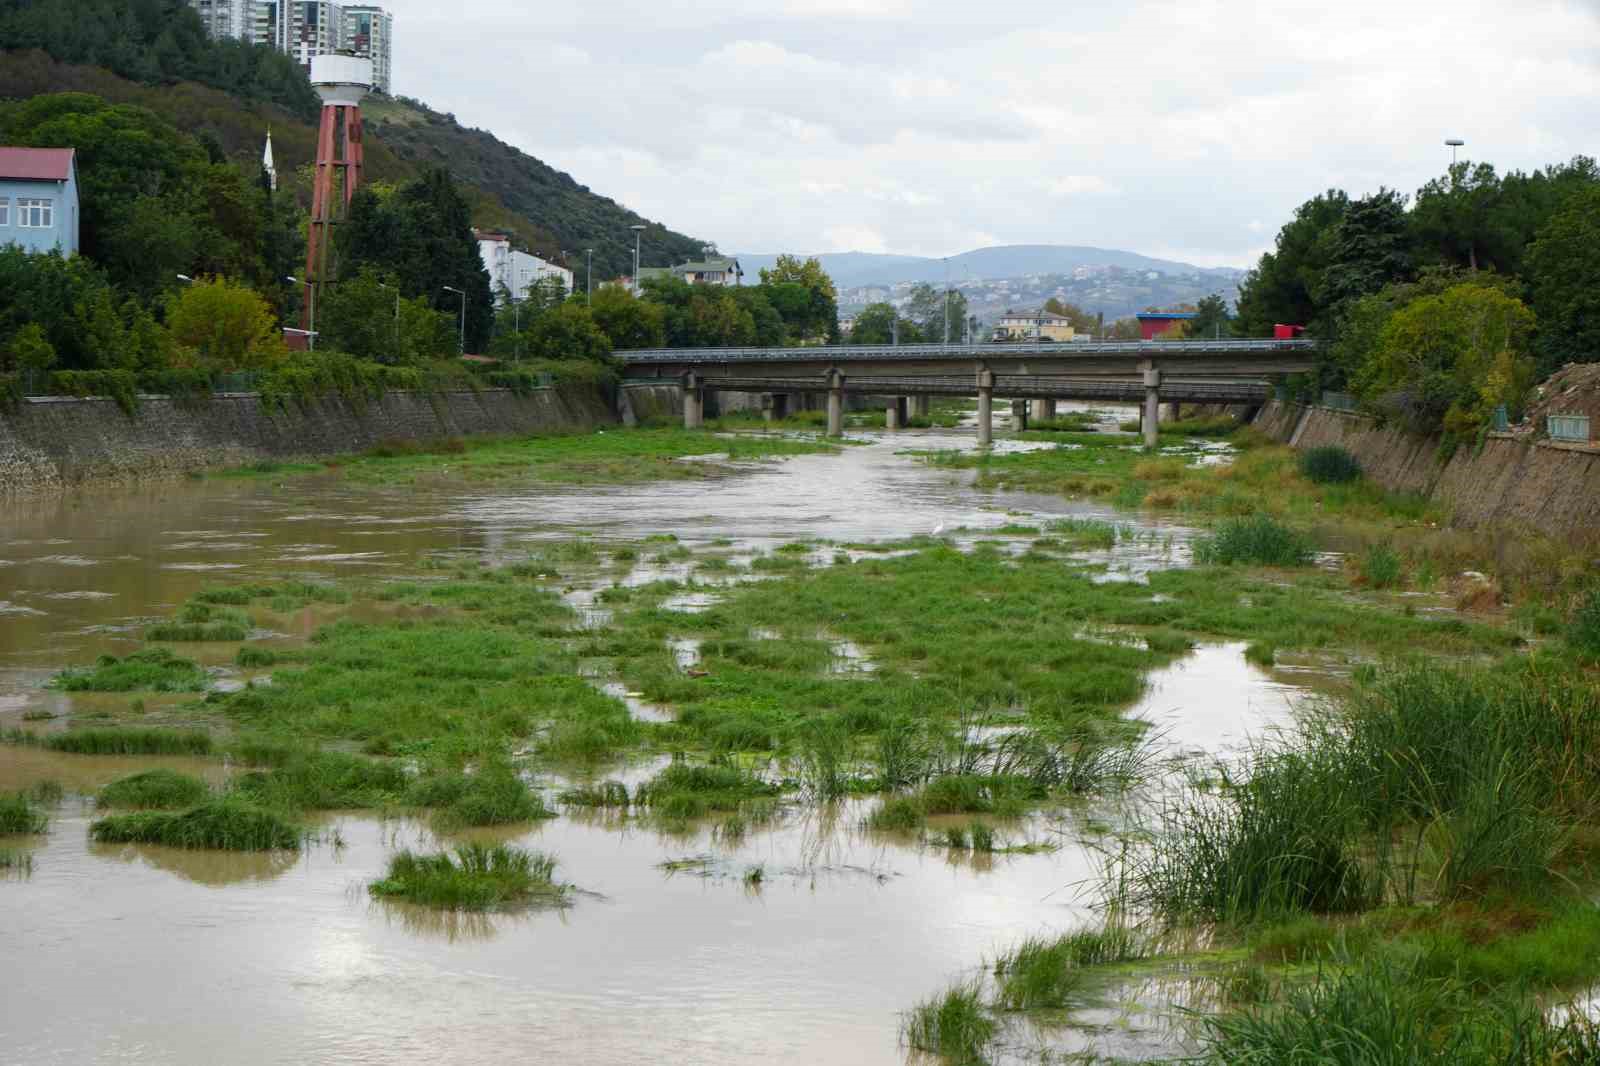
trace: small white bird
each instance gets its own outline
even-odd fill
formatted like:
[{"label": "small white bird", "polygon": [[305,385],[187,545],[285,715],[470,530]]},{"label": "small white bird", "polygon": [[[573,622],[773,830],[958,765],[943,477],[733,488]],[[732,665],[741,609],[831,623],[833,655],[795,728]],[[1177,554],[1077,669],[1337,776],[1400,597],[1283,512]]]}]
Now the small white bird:
[{"label": "small white bird", "polygon": [[939,536],[944,531],[945,527],[944,523],[941,522],[933,529],[931,535],[934,536]]}]

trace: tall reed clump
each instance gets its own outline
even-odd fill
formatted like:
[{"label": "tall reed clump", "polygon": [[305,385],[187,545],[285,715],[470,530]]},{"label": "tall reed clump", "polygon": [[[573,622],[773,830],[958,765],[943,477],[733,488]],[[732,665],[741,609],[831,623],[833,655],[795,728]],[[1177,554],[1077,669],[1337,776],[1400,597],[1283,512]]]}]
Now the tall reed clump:
[{"label": "tall reed clump", "polygon": [[19,835],[43,833],[49,823],[46,814],[37,807],[27,792],[17,792],[7,795],[0,795],[0,835]]},{"label": "tall reed clump", "polygon": [[1295,732],[1251,757],[1242,782],[1215,793],[1191,788],[1161,811],[1152,844],[1131,854],[1124,872],[1132,901],[1172,920],[1248,921],[1303,912],[1348,913],[1384,900],[1455,899],[1501,888],[1530,888],[1549,882],[1577,822],[1594,819],[1600,805],[1600,690],[1578,673],[1537,657],[1493,669],[1447,668],[1435,663],[1398,665],[1379,671],[1340,702],[1308,717]]},{"label": "tall reed clump", "polygon": [[1571,646],[1588,660],[1600,660],[1600,588],[1588,592],[1575,612],[1566,632],[1566,639]]},{"label": "tall reed clump", "polygon": [[301,833],[296,827],[276,814],[233,799],[220,799],[177,813],[146,811],[112,816],[91,825],[91,837],[103,843],[157,844],[181,848],[256,851],[299,848]]},{"label": "tall reed clump", "polygon": [[1309,480],[1318,484],[1342,484],[1354,481],[1362,475],[1362,468],[1355,456],[1346,449],[1337,445],[1326,445],[1309,449],[1300,454],[1299,461],[1300,472]]},{"label": "tall reed clump", "polygon": [[1359,574],[1362,582],[1368,586],[1377,589],[1388,589],[1400,584],[1404,568],[1401,556],[1388,543],[1371,545],[1362,555],[1359,561]]},{"label": "tall reed clump", "polygon": [[504,845],[469,843],[454,849],[453,853],[419,855],[407,850],[392,856],[386,877],[368,886],[372,895],[447,910],[481,911],[538,902],[558,904],[566,900],[570,887],[553,881],[557,860],[552,856]]},{"label": "tall reed clump", "polygon": [[1144,957],[1148,952],[1145,940],[1132,930],[1116,921],[1101,929],[1085,929],[1053,938],[1031,937],[997,959],[993,967],[996,983],[995,1007],[1005,1012],[1064,1007],[1081,984],[1083,967],[1130,961]]},{"label": "tall reed clump", "polygon": [[213,751],[213,738],[205,731],[149,728],[128,728],[108,727],[76,729],[46,737],[43,745],[53,751],[92,755],[206,755]]},{"label": "tall reed clump", "polygon": [[684,820],[698,818],[714,812],[737,812],[745,802],[754,798],[773,796],[780,792],[777,787],[727,761],[719,761],[708,764],[693,764],[677,758],[653,778],[636,789],[633,801],[660,817],[672,820]]},{"label": "tall reed clump", "polygon": [[984,1052],[997,1030],[996,1021],[985,1011],[982,1000],[982,984],[978,979],[954,984],[943,993],[910,1010],[902,1020],[901,1039],[903,1044],[913,1051],[940,1056],[952,1066],[979,1066],[985,1061]]},{"label": "tall reed clump", "polygon": [[170,809],[191,807],[207,799],[211,791],[206,783],[198,778],[167,769],[155,769],[125,777],[106,786],[96,795],[97,806],[154,809]]},{"label": "tall reed clump", "polygon": [[1225,565],[1244,564],[1289,567],[1306,565],[1314,550],[1306,537],[1268,516],[1260,514],[1227,519],[1218,526],[1214,535],[1196,540],[1193,551],[1195,561],[1203,565]]},{"label": "tall reed clump", "polygon": [[410,784],[410,778],[400,764],[365,758],[347,753],[310,749],[292,749],[269,754],[278,763],[272,769],[242,774],[233,781],[232,792],[259,805],[285,810],[354,809],[381,807],[398,801]]},{"label": "tall reed clump", "polygon": [[1430,979],[1394,962],[1369,960],[1354,970],[1325,974],[1308,986],[1289,990],[1285,1002],[1270,1010],[1242,1008],[1202,1019],[1203,1063],[1231,1066],[1240,1063],[1316,1063],[1331,1066],[1491,1066],[1594,1062],[1600,1054],[1600,1030],[1579,1014],[1568,1022],[1555,1022],[1537,1004],[1514,993],[1500,993],[1486,1002],[1454,979]]}]

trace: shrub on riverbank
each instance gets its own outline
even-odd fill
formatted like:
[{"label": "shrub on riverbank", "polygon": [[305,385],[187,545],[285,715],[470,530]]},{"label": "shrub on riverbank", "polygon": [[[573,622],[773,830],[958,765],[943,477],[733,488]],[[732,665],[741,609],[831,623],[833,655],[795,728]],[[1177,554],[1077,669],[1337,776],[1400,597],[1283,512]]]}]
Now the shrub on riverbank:
[{"label": "shrub on riverbank", "polygon": [[1195,561],[1204,565],[1224,565],[1245,564],[1287,567],[1304,565],[1312,556],[1312,547],[1308,538],[1264,514],[1226,520],[1219,525],[1214,534],[1196,541],[1193,548]]},{"label": "shrub on riverbank", "polygon": [[1567,641],[1584,657],[1591,660],[1600,659],[1600,588],[1590,591],[1584,596],[1567,629]]},{"label": "shrub on riverbank", "polygon": [[0,795],[0,836],[44,833],[49,818],[43,811],[39,810],[28,793],[18,792],[7,795]]},{"label": "shrub on riverbank", "polygon": [[1362,473],[1361,465],[1351,452],[1339,445],[1325,445],[1308,449],[1300,454],[1299,467],[1306,478],[1315,483],[1324,485],[1349,483],[1358,479]]}]

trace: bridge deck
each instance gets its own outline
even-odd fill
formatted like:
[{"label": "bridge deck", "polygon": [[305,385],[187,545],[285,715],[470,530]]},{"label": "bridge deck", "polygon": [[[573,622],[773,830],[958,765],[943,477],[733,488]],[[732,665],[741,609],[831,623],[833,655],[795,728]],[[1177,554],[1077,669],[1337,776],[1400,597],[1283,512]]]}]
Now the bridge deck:
[{"label": "bridge deck", "polygon": [[1182,341],[1123,341],[951,344],[857,345],[776,348],[762,347],[635,349],[615,351],[614,357],[626,366],[661,364],[677,366],[787,362],[842,364],[861,362],[932,361],[978,362],[1043,356],[1065,358],[1117,357],[1122,359],[1171,358],[1186,356],[1236,356],[1275,359],[1293,353],[1307,359],[1314,355],[1318,342],[1307,340],[1238,339]]}]

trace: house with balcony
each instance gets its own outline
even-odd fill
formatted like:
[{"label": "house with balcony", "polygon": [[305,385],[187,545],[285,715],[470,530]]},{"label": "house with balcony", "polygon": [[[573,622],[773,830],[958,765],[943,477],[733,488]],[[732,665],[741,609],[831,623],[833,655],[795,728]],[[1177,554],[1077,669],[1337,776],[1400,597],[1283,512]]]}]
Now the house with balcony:
[{"label": "house with balcony", "polygon": [[1028,341],[1063,342],[1072,341],[1075,336],[1075,330],[1069,317],[1042,309],[1013,310],[1008,309],[998,317],[991,338],[996,341]]},{"label": "house with balcony", "polygon": [[33,253],[56,251],[69,258],[79,252],[79,205],[75,150],[70,148],[0,147],[0,246],[13,244]]},{"label": "house with balcony", "polygon": [[509,237],[503,234],[475,231],[483,267],[489,273],[491,288],[497,302],[511,301],[520,302],[528,297],[531,288],[548,278],[559,279],[566,293],[574,292],[574,275],[572,271],[534,255],[513,249]]},{"label": "house with balcony", "polygon": [[691,262],[669,267],[649,267],[639,269],[639,279],[640,285],[653,278],[677,277],[690,284],[703,284],[725,286],[736,286],[742,284],[743,272],[738,260],[732,257],[713,257],[704,260]]}]

